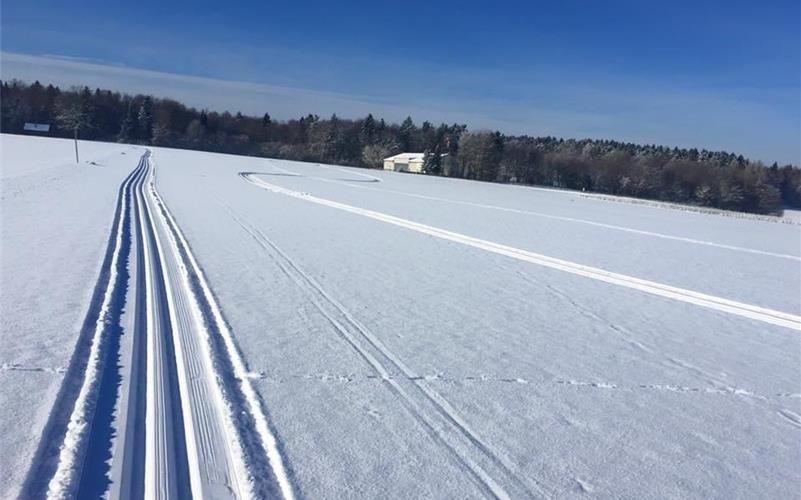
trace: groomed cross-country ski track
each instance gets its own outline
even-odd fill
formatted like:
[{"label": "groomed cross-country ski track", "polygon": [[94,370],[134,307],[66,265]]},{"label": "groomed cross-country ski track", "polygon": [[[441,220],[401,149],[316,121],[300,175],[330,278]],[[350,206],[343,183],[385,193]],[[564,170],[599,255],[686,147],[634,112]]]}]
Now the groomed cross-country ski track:
[{"label": "groomed cross-country ski track", "polygon": [[[5,376],[61,376],[39,410],[44,413],[13,491],[18,498],[439,498],[720,497],[787,496],[799,479],[801,414],[798,281],[801,252],[793,243],[799,227],[746,216],[688,214],[596,201],[580,194],[294,162],[126,146],[113,152],[116,171],[85,168],[93,176],[109,175],[106,222],[94,241],[101,258],[88,260],[98,279],[87,278],[77,328],[64,335],[62,362],[43,354],[39,366],[3,362]],[[8,198],[43,188],[25,177]],[[18,319],[22,333],[35,329]]]},{"label": "groomed cross-country ski track", "polygon": [[280,187],[260,179],[257,174],[250,172],[240,172],[240,176],[252,184],[269,191],[359,215],[445,240],[462,244],[508,257],[620,286],[626,287],[684,302],[784,327],[801,331],[801,316],[787,313],[667,285],[546,256],[524,250],[414,222],[406,219],[321,198],[306,193]]},{"label": "groomed cross-country ski track", "polygon": [[[29,476],[22,496],[53,498],[96,497],[109,490],[113,497],[161,499],[293,497],[293,491],[259,397],[251,386],[240,353],[200,269],[178,226],[154,187],[154,166],[148,150],[120,187],[115,218],[100,279],[76,350]],[[130,327],[130,349],[122,349],[122,326]]]}]

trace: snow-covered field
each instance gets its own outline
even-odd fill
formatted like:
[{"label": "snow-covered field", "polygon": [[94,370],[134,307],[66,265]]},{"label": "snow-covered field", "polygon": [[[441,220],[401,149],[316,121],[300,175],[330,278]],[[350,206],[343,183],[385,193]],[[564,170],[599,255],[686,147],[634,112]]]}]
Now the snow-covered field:
[{"label": "snow-covered field", "polygon": [[145,494],[167,498],[188,492],[209,497],[278,495],[317,498],[624,497],[797,498],[801,476],[801,226],[605,200],[576,193],[311,164],[122,145],[82,143],[83,164],[71,164],[72,142],[3,135],[0,270],[2,328],[0,497]]}]

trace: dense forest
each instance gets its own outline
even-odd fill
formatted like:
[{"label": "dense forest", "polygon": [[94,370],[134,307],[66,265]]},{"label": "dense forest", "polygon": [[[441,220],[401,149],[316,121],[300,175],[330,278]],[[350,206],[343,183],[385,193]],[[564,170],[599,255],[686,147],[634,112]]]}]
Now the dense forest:
[{"label": "dense forest", "polygon": [[464,124],[435,125],[426,121],[417,126],[410,117],[398,125],[369,115],[362,119],[324,118],[311,114],[286,121],[273,120],[267,112],[260,117],[196,110],[173,100],[141,95],[133,96],[107,90],[83,88],[60,89],[54,85],[28,84],[18,81],[3,81],[0,90],[2,133],[22,133],[25,122],[50,123],[52,136],[71,137],[76,129],[82,139],[137,143],[180,148],[377,168],[381,167],[383,158],[401,152],[425,152],[425,171],[429,174],[489,181],[543,185],[759,213],[781,214],[783,206],[801,208],[801,170],[793,166],[766,165],[731,153],[624,143],[610,140],[572,139],[504,135],[499,132],[469,131]]}]

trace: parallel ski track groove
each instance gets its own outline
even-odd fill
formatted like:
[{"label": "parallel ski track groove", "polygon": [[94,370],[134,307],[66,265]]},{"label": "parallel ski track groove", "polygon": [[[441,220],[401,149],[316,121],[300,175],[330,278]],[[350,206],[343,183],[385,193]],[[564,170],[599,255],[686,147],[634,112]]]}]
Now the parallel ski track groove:
[{"label": "parallel ski track groove", "polygon": [[[274,435],[269,428],[260,401],[247,378],[247,371],[209,288],[176,223],[155,190],[154,169],[149,149],[121,185],[105,256],[78,342],[20,498],[67,498],[109,495],[130,498],[167,498],[235,496],[241,498],[282,497],[292,500],[295,495]],[[132,325],[126,392],[122,393],[121,339],[123,332],[122,318],[124,307],[134,316],[125,323]],[[111,469],[112,460],[119,464]]]},{"label": "parallel ski track groove", "polygon": [[274,193],[280,194],[315,204],[340,210],[411,230],[423,234],[560,271],[682,302],[794,330],[801,331],[801,316],[760,306],[745,303],[605,270],[556,258],[435,227],[390,215],[342,203],[274,185],[256,177],[254,173],[240,172],[240,177],[251,184]]},{"label": "parallel ski track groove", "polygon": [[[331,324],[337,333],[366,363],[372,367],[398,396],[401,402],[427,431],[432,438],[446,447],[458,464],[487,496],[496,498],[551,497],[553,493],[550,487],[532,478],[527,478],[533,485],[526,484],[509,461],[478,436],[447,401],[418,376],[360,322],[349,313],[346,308],[323,289],[315,280],[296,265],[293,260],[257,229],[246,222],[230,206],[225,205],[233,220],[239,225],[272,257],[283,273],[308,295],[313,305]],[[405,378],[398,379],[390,375],[393,371],[403,373]],[[503,485],[495,478],[504,478]]]},{"label": "parallel ski track groove", "polygon": [[123,181],[118,191],[117,201],[105,254],[85,318],[71,359],[33,459],[31,466],[21,489],[20,498],[40,498],[46,496],[54,498],[65,498],[76,495],[75,479],[81,475],[90,426],[97,402],[97,395],[101,382],[109,325],[119,325],[119,316],[108,310],[113,298],[120,285],[118,278],[121,266],[119,255],[124,239],[131,236],[126,234],[129,197],[129,187],[143,166],[141,162]]},{"label": "parallel ski track groove", "polygon": [[[699,239],[644,230],[573,217],[562,216],[530,210],[441,197],[410,192],[396,189],[372,187],[365,184],[382,182],[379,178],[371,175],[354,172],[338,168],[338,170],[351,174],[366,177],[370,180],[343,179],[339,178],[333,179],[310,175],[305,175],[296,173],[276,165],[271,166],[283,174],[256,172],[240,172],[241,176],[247,177],[257,175],[284,175],[294,177],[303,177],[323,182],[382,193],[388,193],[413,198],[511,213],[598,227],[629,233],[675,241],[718,248],[740,252],[791,260],[801,262],[801,256],[751,248]],[[589,197],[588,193],[578,193],[557,191],[545,190],[562,194],[578,194],[582,196]],[[333,168],[323,165],[318,165],[324,168]],[[351,184],[356,181],[362,184]]]},{"label": "parallel ski track groove", "polygon": [[[144,251],[141,234],[136,240],[136,256],[132,266],[136,271],[136,282],[134,290],[134,312],[131,351],[129,390],[128,394],[124,396],[127,400],[127,412],[122,445],[118,445],[122,450],[119,482],[110,496],[127,494],[128,498],[135,499],[144,498],[145,444],[145,432],[147,385],[146,355],[147,345],[147,298],[142,269],[144,269]],[[143,171],[137,181],[140,185],[143,181]],[[134,211],[134,216],[138,217],[138,211]],[[137,219],[135,227],[140,227]],[[133,216],[130,224],[134,225]],[[137,203],[139,199],[132,197]]]},{"label": "parallel ski track groove", "polygon": [[253,490],[254,474],[248,469],[241,444],[243,437],[243,430],[236,427],[236,413],[225,396],[224,379],[213,354],[212,335],[203,317],[199,300],[192,288],[184,257],[156,199],[155,186],[151,179],[147,191],[152,206],[149,211],[151,218],[159,220],[156,240],[161,252],[172,257],[164,263],[163,272],[169,279],[165,280],[178,362],[181,367],[179,380],[181,387],[185,413],[191,416],[185,420],[190,456],[196,457],[190,465],[193,494],[197,497],[208,496],[216,498],[223,494],[249,498],[257,495]]},{"label": "parallel ski track groove", "polygon": [[501,206],[483,203],[465,201],[421,194],[386,188],[379,188],[363,185],[354,185],[349,182],[369,182],[363,181],[332,179],[328,179],[320,177],[308,176],[310,178],[324,182],[333,183],[357,189],[369,190],[382,193],[390,193],[413,198],[473,207],[518,214],[597,227],[634,234],[687,243],[758,255],[778,258],[801,262],[801,256],[780,253],[699,239],[644,230],[573,217],[562,216],[529,210]]},{"label": "parallel ski track groove", "polygon": [[210,330],[212,354],[220,382],[236,411],[233,416],[236,420],[235,424],[240,428],[239,436],[251,467],[258,471],[260,496],[280,497],[290,500],[295,498],[294,486],[283,458],[279,441],[268,418],[261,399],[252,386],[247,366],[203,272],[196,260],[186,239],[168,208],[155,189],[151,189],[151,195],[173,238],[184,265],[190,287],[197,302],[206,327]]},{"label": "parallel ski track groove", "polygon": [[[193,473],[196,462],[190,459],[194,450],[193,435],[187,409],[187,395],[181,375],[183,371],[180,346],[175,343],[172,307],[169,302],[169,291],[163,267],[164,253],[157,236],[154,222],[147,206],[143,183],[137,191],[139,220],[143,244],[146,249],[144,270],[148,301],[147,391],[146,416],[146,442],[145,495],[149,498],[176,498],[180,492],[197,492],[196,477]],[[148,160],[148,170],[152,170]]]}]

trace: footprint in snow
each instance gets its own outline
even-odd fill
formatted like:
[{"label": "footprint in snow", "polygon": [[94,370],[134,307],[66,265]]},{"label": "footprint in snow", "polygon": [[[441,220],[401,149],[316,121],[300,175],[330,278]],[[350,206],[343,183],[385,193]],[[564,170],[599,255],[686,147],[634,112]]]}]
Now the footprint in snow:
[{"label": "footprint in snow", "polygon": [[594,490],[593,486],[587,481],[580,478],[575,478],[577,491],[584,493],[592,493]]}]

